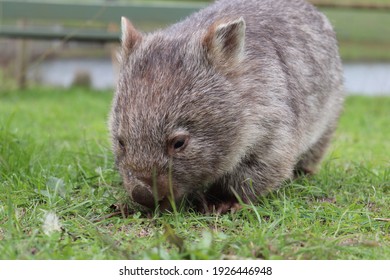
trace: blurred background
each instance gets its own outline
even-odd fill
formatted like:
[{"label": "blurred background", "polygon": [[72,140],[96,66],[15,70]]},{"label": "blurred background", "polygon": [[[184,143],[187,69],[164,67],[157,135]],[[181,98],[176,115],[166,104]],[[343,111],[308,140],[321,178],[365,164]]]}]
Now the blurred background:
[{"label": "blurred background", "polygon": [[[120,16],[127,16],[138,29],[146,32],[169,25],[206,5],[211,1],[171,1],[92,0],[77,1],[71,0],[0,0],[0,90],[6,90],[10,88],[22,88],[37,84],[63,87],[82,86],[100,90],[114,89],[117,70],[116,54],[119,48]],[[311,0],[315,5],[328,16],[336,30],[339,42],[340,50],[344,65],[346,90],[350,93],[365,95],[390,95],[390,0]]]}]

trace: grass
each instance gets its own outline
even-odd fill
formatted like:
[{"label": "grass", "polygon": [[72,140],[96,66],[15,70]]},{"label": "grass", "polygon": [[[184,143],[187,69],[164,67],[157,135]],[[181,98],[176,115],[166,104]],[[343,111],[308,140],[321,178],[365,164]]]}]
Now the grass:
[{"label": "grass", "polygon": [[[120,178],[114,169],[106,125],[106,121],[111,99],[111,93],[77,89],[65,90],[45,88],[32,88],[24,91],[2,91],[0,95],[0,258],[9,259],[246,259],[390,259],[390,215],[389,211],[390,197],[390,142],[390,120],[388,116],[390,98],[349,97],[332,147],[318,174],[312,177],[303,177],[260,199],[257,205],[245,207],[238,212],[220,216],[214,215],[204,216],[190,211],[156,214],[150,219],[136,210],[127,218],[106,216],[113,212],[112,205],[125,199],[120,184]],[[62,229],[45,235],[42,222],[48,212],[55,213]]]}]

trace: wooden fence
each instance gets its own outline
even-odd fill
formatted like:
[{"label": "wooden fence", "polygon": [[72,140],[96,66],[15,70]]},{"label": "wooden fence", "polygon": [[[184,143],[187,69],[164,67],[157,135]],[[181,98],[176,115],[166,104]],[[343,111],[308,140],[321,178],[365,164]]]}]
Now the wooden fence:
[{"label": "wooden fence", "polygon": [[[110,1],[106,1],[98,3],[65,3],[45,1],[0,0],[0,37],[23,39],[18,43],[18,52],[16,66],[19,87],[25,87],[25,73],[27,68],[25,52],[26,48],[26,43],[24,39],[31,39],[60,40],[64,42],[71,41],[110,42],[118,42],[120,37],[120,17],[124,15],[129,18],[138,26],[154,24],[154,26],[168,25],[181,19],[205,6],[207,3],[191,2],[169,2],[121,3]],[[390,10],[390,4],[344,4],[339,2],[326,0],[311,0],[312,3],[321,8],[358,9]]]},{"label": "wooden fence", "polygon": [[[205,6],[205,3],[191,2],[162,2],[128,3],[120,3],[108,1],[97,3],[64,3],[44,1],[38,1],[30,2],[18,0],[0,0],[0,37],[17,38],[42,39],[56,39],[82,41],[114,42],[119,40],[119,28],[118,24],[121,16],[125,15],[131,19],[135,24],[152,23],[163,25],[177,21]],[[345,4],[338,2],[326,0],[311,0],[312,3],[320,7],[329,8],[370,9],[390,10],[390,4]]]},{"label": "wooden fence", "polygon": [[2,22],[0,22],[0,37],[40,39],[62,39],[80,41],[87,41],[110,42],[119,41],[119,28],[118,24],[121,16],[125,15],[130,18],[133,22],[141,24],[146,23],[164,24],[176,21],[201,8],[205,4],[193,3],[173,3],[161,2],[140,4],[138,3],[130,3],[126,4],[113,2],[91,3],[69,3],[47,2],[35,2],[0,0],[0,10]]}]

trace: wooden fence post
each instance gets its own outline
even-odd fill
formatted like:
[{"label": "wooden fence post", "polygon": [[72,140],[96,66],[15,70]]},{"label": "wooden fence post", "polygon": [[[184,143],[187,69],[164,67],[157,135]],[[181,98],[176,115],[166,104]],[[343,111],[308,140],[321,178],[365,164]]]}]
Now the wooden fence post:
[{"label": "wooden fence post", "polygon": [[[28,64],[27,51],[27,43],[26,39],[17,39],[16,60],[15,70],[17,85],[19,89],[23,89],[26,88],[26,84],[27,68]],[[22,29],[26,24],[25,20],[21,20],[18,24]]]}]

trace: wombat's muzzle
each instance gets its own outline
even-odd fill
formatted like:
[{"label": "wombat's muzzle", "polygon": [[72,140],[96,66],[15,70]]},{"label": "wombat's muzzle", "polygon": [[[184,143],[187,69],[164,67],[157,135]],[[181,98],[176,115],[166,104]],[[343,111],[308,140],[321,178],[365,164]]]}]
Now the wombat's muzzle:
[{"label": "wombat's muzzle", "polygon": [[138,178],[138,183],[136,183],[131,192],[131,196],[134,201],[148,208],[153,209],[159,207],[164,209],[168,208],[168,204],[169,198],[168,199],[169,190],[168,183],[165,177],[159,176],[155,182],[149,178]]},{"label": "wombat's muzzle", "polygon": [[131,195],[133,200],[138,203],[144,206],[150,208],[155,208],[158,201],[156,200],[154,196],[151,189],[146,186],[139,184],[140,185],[136,185],[132,191]]}]

